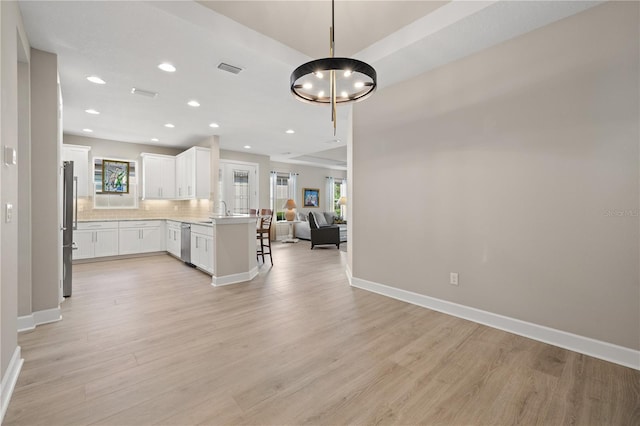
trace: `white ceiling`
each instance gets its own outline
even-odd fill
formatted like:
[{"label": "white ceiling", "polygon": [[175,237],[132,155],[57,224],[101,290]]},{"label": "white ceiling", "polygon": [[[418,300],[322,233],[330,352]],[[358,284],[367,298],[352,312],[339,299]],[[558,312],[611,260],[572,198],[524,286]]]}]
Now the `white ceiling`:
[{"label": "white ceiling", "polygon": [[[312,59],[328,56],[328,35],[331,19],[328,1],[183,1],[169,2],[21,1],[20,5],[27,34],[32,47],[57,54],[64,104],[63,126],[65,133],[129,142],[180,147],[188,147],[213,134],[220,135],[220,148],[269,155],[273,160],[312,164],[344,169],[344,158],[335,158],[337,153],[343,152],[348,128],[348,107],[339,107],[338,134],[334,137],[329,108],[295,101],[289,91],[289,76],[297,66]],[[336,55],[355,57],[368,62],[377,70],[380,89],[594,6],[600,2],[564,1],[358,1],[338,0],[336,4]],[[220,61],[244,68],[238,76],[216,69]],[[129,94],[132,87],[158,92],[156,99]],[[158,70],[157,65],[165,61],[176,65],[177,71],[171,74]],[[99,75],[107,85],[95,85],[85,80],[88,75]],[[192,98],[202,105],[195,109],[186,104]],[[96,116],[83,112],[91,107],[102,113]],[[177,126],[171,130],[163,125],[169,122]],[[219,129],[209,128],[211,122],[219,123]],[[289,128],[296,130],[292,136],[284,132]],[[84,128],[92,128],[93,134],[83,133]]]}]

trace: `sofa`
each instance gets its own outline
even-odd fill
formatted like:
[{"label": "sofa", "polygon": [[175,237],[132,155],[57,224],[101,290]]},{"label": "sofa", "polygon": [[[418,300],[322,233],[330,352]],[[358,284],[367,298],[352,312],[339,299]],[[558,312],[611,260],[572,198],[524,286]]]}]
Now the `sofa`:
[{"label": "sofa", "polygon": [[[311,240],[311,232],[308,217],[308,212],[299,211],[296,216],[296,220],[301,221],[294,224],[294,233],[296,238],[307,240]],[[324,217],[325,221],[325,225],[330,225],[334,224],[340,228],[340,242],[347,242],[347,224],[336,224],[334,223],[337,216],[334,212],[311,212]],[[321,221],[319,216],[316,222]],[[320,227],[324,224],[320,223]]]}]

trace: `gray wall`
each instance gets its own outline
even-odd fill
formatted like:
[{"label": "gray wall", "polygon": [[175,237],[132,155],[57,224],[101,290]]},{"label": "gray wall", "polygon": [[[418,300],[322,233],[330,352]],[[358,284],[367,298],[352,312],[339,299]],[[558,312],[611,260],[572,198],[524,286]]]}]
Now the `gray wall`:
[{"label": "gray wall", "polygon": [[35,49],[31,49],[31,118],[32,200],[32,310],[35,312],[59,307],[59,290],[61,274],[61,255],[62,245],[60,231],[62,222],[58,208],[61,176],[60,165],[58,114],[57,55]]},{"label": "gray wall", "polygon": [[18,248],[18,316],[28,315],[32,313],[32,259],[31,254],[32,244],[31,192],[31,150],[30,127],[30,73],[29,64],[24,62],[18,62],[18,157],[20,161],[18,169],[18,208],[19,218],[18,227],[19,231]]},{"label": "gray wall", "polygon": [[[2,216],[0,220],[0,377],[4,378],[11,358],[17,347],[17,329],[18,237],[19,214],[18,205],[18,172],[21,162],[19,157],[17,166],[5,166],[3,160],[0,164],[0,204],[2,208]],[[3,146],[9,146],[18,149],[19,124],[18,115],[18,60],[29,60],[29,48],[18,7],[16,2],[0,2],[0,99],[2,100],[0,108],[0,136]],[[14,217],[11,223],[5,223],[4,208],[6,203],[14,204]]]},{"label": "gray wall", "polygon": [[[639,6],[637,2],[610,2],[383,90],[354,107],[352,212],[353,276],[634,349],[640,349],[639,202]],[[460,285],[456,287],[448,284],[450,272],[459,272]]]}]

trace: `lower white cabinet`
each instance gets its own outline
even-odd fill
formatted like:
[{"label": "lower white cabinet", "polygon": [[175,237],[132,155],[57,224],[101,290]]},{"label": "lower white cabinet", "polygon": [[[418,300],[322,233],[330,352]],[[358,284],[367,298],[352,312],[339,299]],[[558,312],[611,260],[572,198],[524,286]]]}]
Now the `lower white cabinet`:
[{"label": "lower white cabinet", "polygon": [[73,253],[72,257],[74,260],[118,255],[118,222],[112,222],[106,221],[104,222],[96,222],[78,223],[78,228],[73,234],[73,238],[77,248]]},{"label": "lower white cabinet", "polygon": [[151,221],[128,221],[119,223],[119,254],[121,255],[165,251],[164,226],[163,228],[164,221],[157,220]]},{"label": "lower white cabinet", "polygon": [[196,225],[194,224],[191,228],[191,263],[200,269],[213,275],[214,244],[213,227],[209,226]]},{"label": "lower white cabinet", "polygon": [[166,238],[166,248],[169,253],[176,257],[181,258],[181,222],[167,221]]}]

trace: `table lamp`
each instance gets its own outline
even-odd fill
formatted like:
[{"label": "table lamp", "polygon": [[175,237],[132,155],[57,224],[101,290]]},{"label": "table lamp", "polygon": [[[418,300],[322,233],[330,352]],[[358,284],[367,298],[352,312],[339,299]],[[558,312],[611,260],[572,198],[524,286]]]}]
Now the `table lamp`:
[{"label": "table lamp", "polygon": [[341,196],[338,201],[338,205],[343,206],[347,204],[347,198],[345,196]]},{"label": "table lamp", "polygon": [[285,219],[288,221],[293,221],[295,217],[295,214],[293,210],[297,207],[295,201],[292,199],[288,199],[283,207],[285,209],[287,209],[285,213]]}]

